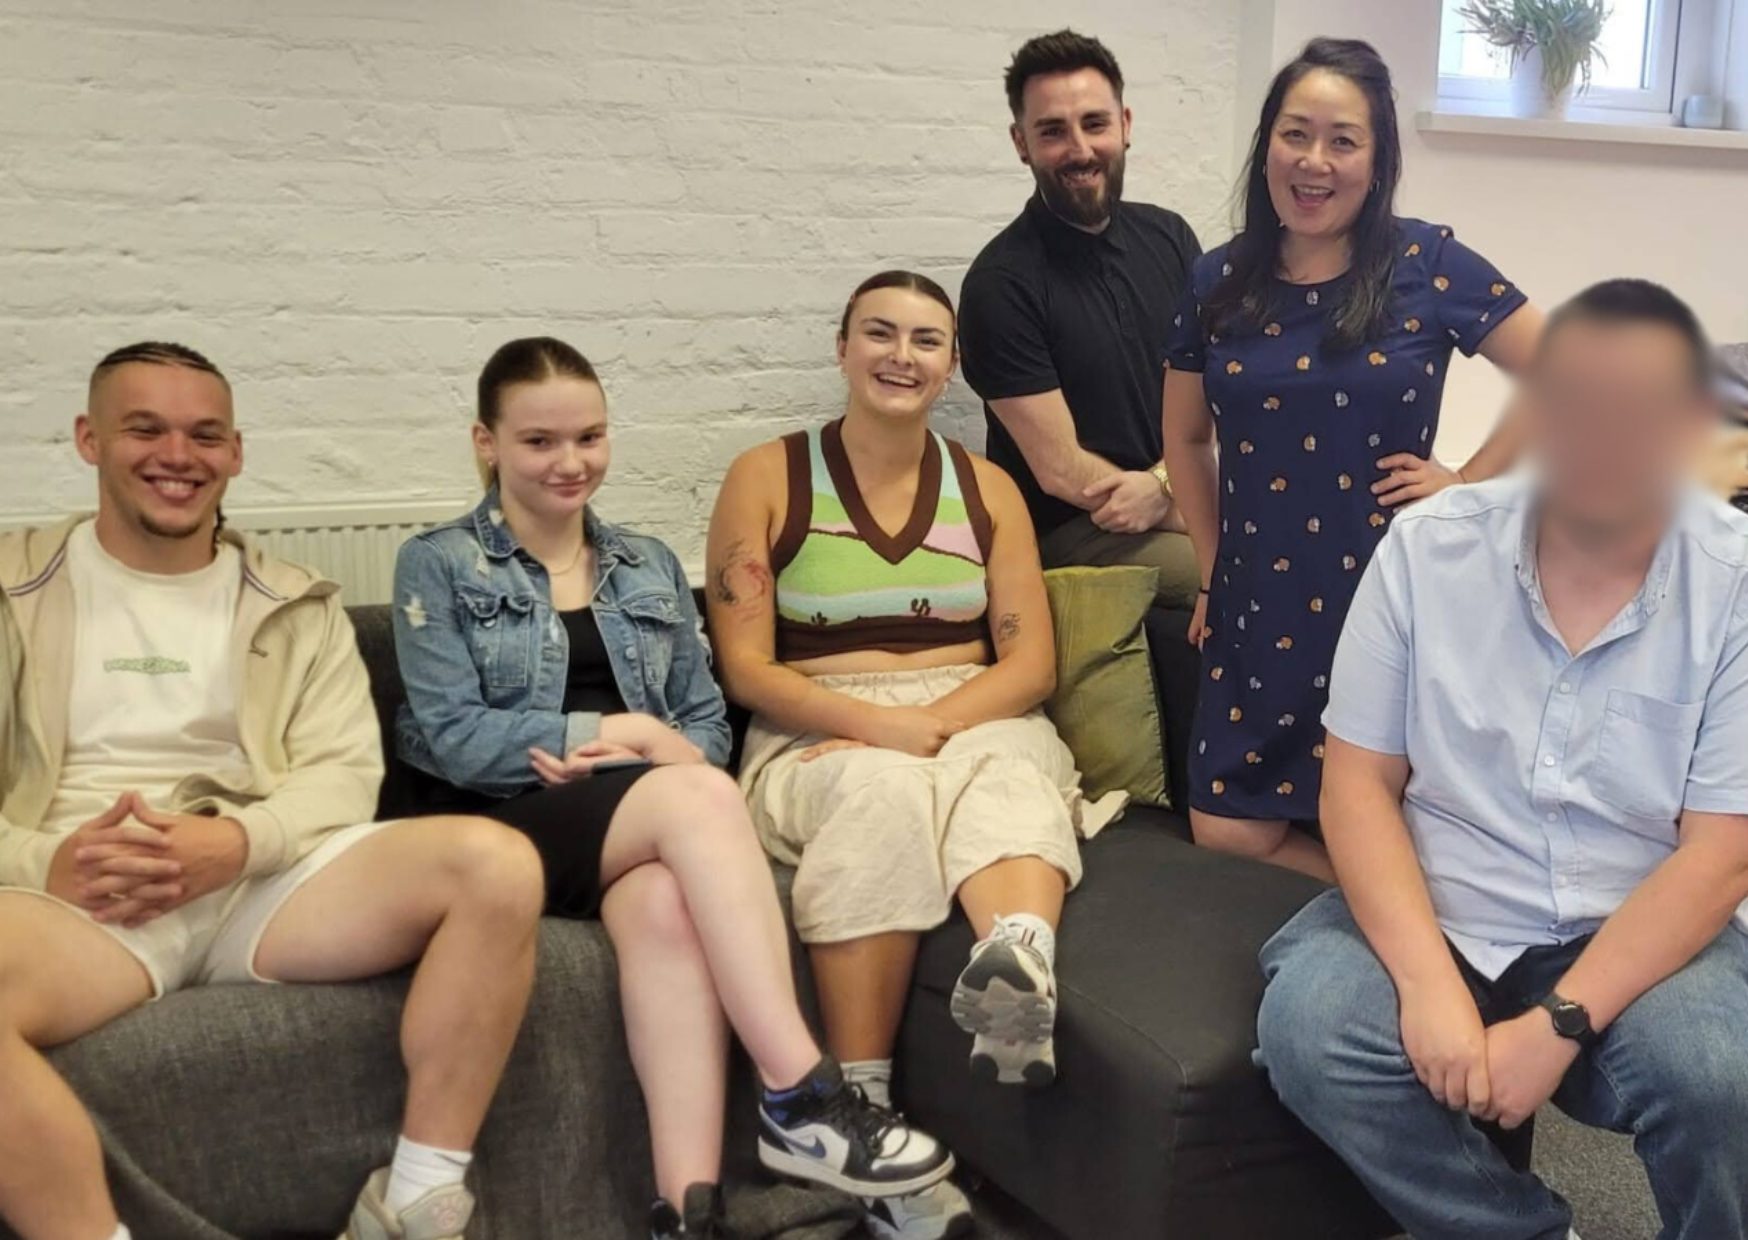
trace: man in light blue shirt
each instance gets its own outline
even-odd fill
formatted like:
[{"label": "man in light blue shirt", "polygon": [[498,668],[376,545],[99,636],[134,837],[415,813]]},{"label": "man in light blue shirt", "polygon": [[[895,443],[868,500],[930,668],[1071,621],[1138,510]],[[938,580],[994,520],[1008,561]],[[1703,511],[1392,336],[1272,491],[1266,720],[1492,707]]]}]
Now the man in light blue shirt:
[{"label": "man in light blue shirt", "polygon": [[1552,316],[1529,379],[1526,419],[1538,475],[1449,490],[1399,517],[1365,576],[1344,629],[1332,676],[1321,819],[1342,890],[1319,897],[1265,947],[1259,1059],[1285,1103],[1338,1152],[1416,1240],[1567,1240],[1571,1207],[1531,1173],[1513,1170],[1470,1117],[1516,1127],[1550,1099],[1582,1122],[1635,1134],[1670,1240],[1748,1237],[1748,606],[1748,518],[1685,484],[1688,466],[1715,426],[1710,351],[1692,311],[1666,290],[1641,281],[1613,281],[1588,290]]}]

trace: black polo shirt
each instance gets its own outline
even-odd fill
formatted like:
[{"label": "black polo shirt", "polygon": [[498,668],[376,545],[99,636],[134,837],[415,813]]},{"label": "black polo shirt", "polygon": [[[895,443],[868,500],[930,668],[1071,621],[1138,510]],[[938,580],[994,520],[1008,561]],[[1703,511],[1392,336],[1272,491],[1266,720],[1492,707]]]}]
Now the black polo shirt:
[{"label": "black polo shirt", "polygon": [[1020,216],[984,247],[967,272],[961,295],[960,337],[964,375],[985,403],[988,456],[1018,481],[1040,536],[1083,511],[1042,492],[1013,439],[990,409],[988,402],[1061,389],[1072,415],[1080,445],[1126,469],[1149,469],[1162,458],[1161,397],[1165,341],[1200,247],[1192,228],[1177,214],[1154,205],[1120,202],[1108,228],[1092,235],[1061,221],[1035,195]]}]

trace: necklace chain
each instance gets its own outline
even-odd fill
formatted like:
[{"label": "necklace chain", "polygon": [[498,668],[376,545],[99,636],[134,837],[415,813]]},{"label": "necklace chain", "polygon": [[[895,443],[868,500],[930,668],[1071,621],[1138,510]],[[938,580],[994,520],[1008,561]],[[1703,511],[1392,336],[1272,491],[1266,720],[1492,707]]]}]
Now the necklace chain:
[{"label": "necklace chain", "polygon": [[588,541],[586,537],[580,541],[578,549],[571,562],[562,570],[554,571],[550,565],[546,566],[550,575],[555,577],[568,575],[578,567],[588,546]]}]

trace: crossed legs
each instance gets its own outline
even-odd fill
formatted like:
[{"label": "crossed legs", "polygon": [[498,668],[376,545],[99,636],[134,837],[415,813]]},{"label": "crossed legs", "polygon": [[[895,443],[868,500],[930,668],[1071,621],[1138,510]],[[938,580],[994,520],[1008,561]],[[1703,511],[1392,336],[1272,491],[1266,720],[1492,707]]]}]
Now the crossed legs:
[{"label": "crossed legs", "polygon": [[715,1183],[720,1175],[728,1029],[738,1034],[766,1086],[786,1089],[815,1068],[821,1054],[798,1007],[787,932],[766,857],[754,834],[741,793],[731,778],[710,766],[663,766],[639,779],[621,801],[608,829],[601,860],[602,919],[616,949],[628,1041],[648,1112],[659,1193],[677,1203],[691,1183]]}]

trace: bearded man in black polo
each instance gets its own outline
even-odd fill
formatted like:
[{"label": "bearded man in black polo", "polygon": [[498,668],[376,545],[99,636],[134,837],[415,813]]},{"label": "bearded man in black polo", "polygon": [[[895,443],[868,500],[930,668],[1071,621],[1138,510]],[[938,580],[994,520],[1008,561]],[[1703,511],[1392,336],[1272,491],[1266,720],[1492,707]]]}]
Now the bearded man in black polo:
[{"label": "bearded man in black polo", "polygon": [[1162,458],[1161,404],[1165,336],[1201,246],[1182,216],[1156,206],[1122,201],[1122,185],[1132,117],[1122,101],[1123,78],[1115,58],[1100,41],[1065,30],[1032,39],[1018,50],[1005,76],[1014,145],[1036,180],[1036,192],[1018,218],[983,248],[964,280],[960,323],[964,375],[985,402],[988,456],[1016,478],[1032,513],[1045,566],[1135,564],[1158,567],[1160,602],[1187,610],[1193,607],[1199,579],[1194,553],[1175,508]]}]

